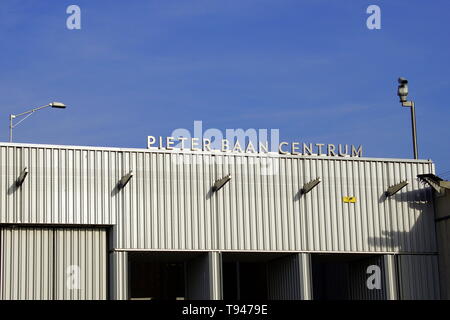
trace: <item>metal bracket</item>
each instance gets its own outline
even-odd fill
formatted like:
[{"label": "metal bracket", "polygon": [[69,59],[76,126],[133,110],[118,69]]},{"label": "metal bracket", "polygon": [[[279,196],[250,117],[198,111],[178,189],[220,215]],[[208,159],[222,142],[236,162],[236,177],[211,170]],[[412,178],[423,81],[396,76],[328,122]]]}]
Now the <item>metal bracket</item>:
[{"label": "metal bracket", "polygon": [[318,179],[313,180],[308,183],[305,184],[301,190],[301,194],[305,194],[309,192],[321,182],[321,178],[316,178]]},{"label": "metal bracket", "polygon": [[217,192],[219,190],[227,183],[231,180],[231,174],[228,174],[228,175],[222,178],[223,179],[216,180],[212,188],[213,193],[214,192]]},{"label": "metal bracket", "polygon": [[445,190],[442,189],[450,189],[450,181],[445,181],[441,178],[433,174],[419,174],[417,177],[421,180],[419,181],[426,183],[432,187],[437,193],[441,193]]},{"label": "metal bracket", "polygon": [[410,183],[406,180],[394,185],[389,187],[387,191],[385,192],[385,196],[388,197],[389,197],[397,193],[398,192],[407,185]]},{"label": "metal bracket", "polygon": [[120,189],[124,188],[129,181],[133,176],[133,172],[131,169],[131,171],[120,179],[118,186]]},{"label": "metal bracket", "polygon": [[22,185],[25,179],[28,174],[28,170],[27,167],[25,167],[19,176],[16,181],[16,186],[19,187]]}]

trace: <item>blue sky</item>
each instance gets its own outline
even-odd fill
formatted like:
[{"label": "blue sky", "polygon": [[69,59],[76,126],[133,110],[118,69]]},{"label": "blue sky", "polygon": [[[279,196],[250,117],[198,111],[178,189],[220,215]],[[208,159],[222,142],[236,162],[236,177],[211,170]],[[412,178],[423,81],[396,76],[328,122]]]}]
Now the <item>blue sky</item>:
[{"label": "blue sky", "polygon": [[[0,141],[8,141],[8,115],[56,100],[70,105],[66,110],[44,110],[35,114],[14,130],[15,142],[146,148],[146,135],[169,135],[176,128],[193,128],[193,120],[203,120],[203,128],[255,128],[280,129],[281,140],[292,141],[363,145],[365,157],[411,158],[412,153],[409,109],[401,107],[396,96],[397,78],[402,75],[410,80],[410,98],[416,102],[419,151],[420,158],[435,160],[437,173],[450,178],[450,105],[447,100],[450,92],[450,22],[448,18],[450,4],[448,0],[343,1],[325,0],[256,0],[224,1],[209,0],[151,1],[126,1],[76,0],[68,1],[0,0]],[[81,6],[82,30],[68,30],[66,8],[72,4]],[[368,30],[366,9],[371,3],[381,7],[381,30]]]}]

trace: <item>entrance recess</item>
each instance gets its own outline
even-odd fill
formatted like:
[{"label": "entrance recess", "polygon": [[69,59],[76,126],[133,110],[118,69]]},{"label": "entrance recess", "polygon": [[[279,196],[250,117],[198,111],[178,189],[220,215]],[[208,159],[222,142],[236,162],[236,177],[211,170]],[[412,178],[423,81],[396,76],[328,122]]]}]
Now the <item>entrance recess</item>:
[{"label": "entrance recess", "polygon": [[141,300],[146,300],[161,299],[165,300],[206,299],[212,299],[216,298],[214,294],[214,286],[216,273],[213,272],[212,253],[196,252],[128,252],[129,278],[129,295],[130,299]]},{"label": "entrance recess", "polygon": [[[384,265],[383,255],[353,254],[312,254],[312,261],[313,289],[314,300],[382,300],[387,298],[386,291]],[[380,288],[368,288],[367,281],[372,275],[379,278]],[[374,270],[372,266],[378,267],[377,271],[372,271]],[[373,274],[379,271],[378,275]],[[374,282],[376,278],[371,278]]]},{"label": "entrance recess", "polygon": [[252,299],[273,300],[284,299],[288,300],[307,299],[311,299],[310,259],[308,254],[304,254],[296,253],[292,254],[262,253],[222,253],[222,257],[223,265],[222,269],[223,275],[223,296],[225,300],[247,300]]}]

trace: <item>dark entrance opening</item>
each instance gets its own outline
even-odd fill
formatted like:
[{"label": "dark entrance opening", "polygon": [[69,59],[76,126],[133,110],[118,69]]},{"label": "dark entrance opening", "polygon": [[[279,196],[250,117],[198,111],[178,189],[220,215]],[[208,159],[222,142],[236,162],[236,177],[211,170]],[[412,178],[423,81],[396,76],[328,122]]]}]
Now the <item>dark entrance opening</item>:
[{"label": "dark entrance opening", "polygon": [[377,289],[368,289],[366,282],[369,276],[366,271],[371,264],[380,267],[381,275],[381,283],[384,283],[383,260],[381,255],[353,254],[312,254],[313,295],[314,300],[372,300],[385,299],[385,288]]},{"label": "dark entrance opening", "polygon": [[128,255],[129,277],[129,293],[130,299],[137,300],[151,300],[155,299],[170,300],[182,300],[192,298],[193,294],[189,291],[190,287],[195,286],[189,280],[196,276],[193,272],[189,272],[191,261],[195,261],[196,258],[202,255],[202,253],[164,252],[130,252]]},{"label": "dark entrance opening", "polygon": [[224,300],[241,300],[258,299],[265,300],[269,299],[269,281],[270,263],[274,260],[287,255],[281,254],[265,254],[260,253],[256,254],[250,253],[223,253],[222,257],[223,293]]}]

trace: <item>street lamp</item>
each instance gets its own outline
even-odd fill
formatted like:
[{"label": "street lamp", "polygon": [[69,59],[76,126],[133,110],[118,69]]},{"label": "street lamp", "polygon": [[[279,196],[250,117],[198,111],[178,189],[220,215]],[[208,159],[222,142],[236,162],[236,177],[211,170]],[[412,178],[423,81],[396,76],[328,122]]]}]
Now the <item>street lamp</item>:
[{"label": "street lamp", "polygon": [[398,92],[397,92],[400,99],[400,102],[403,107],[410,107],[411,113],[412,133],[413,145],[414,159],[418,159],[418,152],[417,143],[416,128],[415,105],[413,101],[407,101],[408,89],[408,82],[409,81],[404,78],[400,77],[398,80],[399,85],[398,88]]},{"label": "street lamp", "polygon": [[[10,114],[10,123],[9,127],[10,131],[9,136],[9,142],[12,142],[13,136],[13,129],[30,116],[35,112],[44,108],[50,107],[55,108],[63,109],[66,108],[66,104],[59,102],[52,102],[52,103],[39,107],[33,109],[16,115],[12,114]],[[15,124],[13,124],[13,119],[25,115],[27,115],[26,116]]]}]

